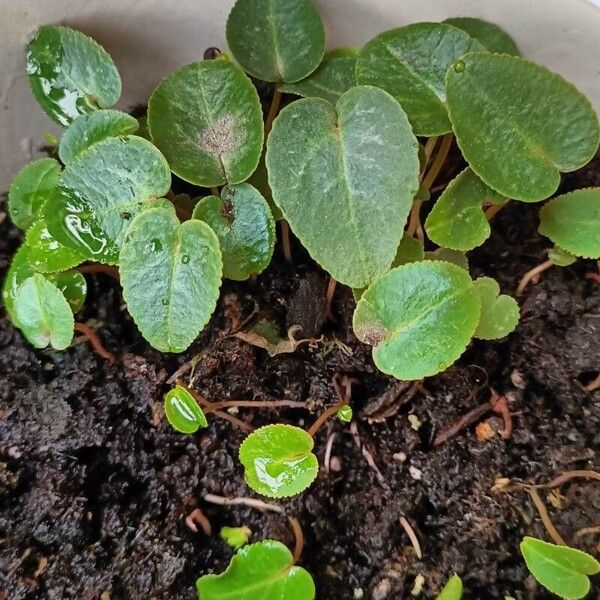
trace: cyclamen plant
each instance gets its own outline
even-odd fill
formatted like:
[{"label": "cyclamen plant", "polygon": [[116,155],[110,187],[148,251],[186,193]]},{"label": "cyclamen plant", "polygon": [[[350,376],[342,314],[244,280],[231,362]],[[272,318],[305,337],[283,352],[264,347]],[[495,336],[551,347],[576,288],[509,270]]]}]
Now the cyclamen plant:
[{"label": "cyclamen plant", "polygon": [[[518,325],[519,305],[490,277],[471,278],[465,253],[484,243],[490,234],[489,218],[508,202],[541,202],[557,192],[562,174],[582,167],[597,153],[600,135],[598,119],[588,100],[562,77],[521,57],[513,40],[497,26],[477,19],[457,18],[440,23],[418,23],[383,32],[362,47],[325,52],[325,31],[320,17],[310,0],[238,0],[228,19],[226,33],[231,53],[183,67],[163,80],[151,95],[143,122],[112,108],[121,95],[121,79],[112,58],[91,38],[63,26],[42,26],[27,47],[27,73],[35,97],[49,117],[66,127],[54,158],[41,158],[21,169],[9,191],[9,213],[15,225],[26,232],[4,282],[3,300],[13,322],[35,348],[67,349],[79,324],[73,319],[86,297],[83,263],[117,268],[127,308],[146,341],[161,352],[183,352],[192,344],[215,310],[222,278],[244,280],[266,269],[274,252],[276,219],[285,223],[332,280],[352,288],[357,301],[353,324],[357,338],[373,347],[373,360],[380,370],[401,380],[418,380],[442,371],[459,358],[474,337],[487,340],[505,337]],[[250,434],[239,450],[249,487],[275,499],[302,492],[319,473],[312,439],[324,419],[335,414],[345,423],[352,419],[352,409],[342,402],[328,410],[309,431],[287,425],[268,425]],[[539,230],[556,244],[546,264],[566,264],[578,257],[600,259],[600,187],[568,193],[542,205]],[[275,541],[241,548],[226,574],[198,580],[201,599],[217,598],[221,587],[239,580],[242,588],[258,574],[244,564],[266,564],[265,553],[277,556],[279,597],[310,598],[315,597],[312,580]],[[165,396],[165,414],[175,428],[188,435],[209,424],[205,415],[219,411],[180,384]],[[421,214],[455,140],[467,166],[446,187],[421,223]],[[265,119],[254,80],[273,83],[271,107]],[[175,195],[171,173],[197,187],[196,200]]]}]

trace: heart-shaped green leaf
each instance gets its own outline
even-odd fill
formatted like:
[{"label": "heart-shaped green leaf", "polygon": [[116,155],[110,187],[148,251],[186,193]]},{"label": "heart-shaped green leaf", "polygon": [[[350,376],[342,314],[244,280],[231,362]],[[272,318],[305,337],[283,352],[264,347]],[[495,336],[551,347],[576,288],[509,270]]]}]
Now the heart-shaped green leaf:
[{"label": "heart-shaped green leaf", "polygon": [[369,86],[358,86],[343,94],[334,106],[321,99],[309,98],[296,101],[284,109],[276,119],[267,143],[266,163],[274,199],[297,236],[315,260],[339,282],[357,288],[363,287],[389,269],[401,239],[404,225],[418,186],[419,167],[418,146],[405,114],[397,102],[385,91]]},{"label": "heart-shaped green leaf", "polygon": [[464,57],[448,70],[447,85],[447,98],[449,114],[459,147],[475,173],[488,185],[506,197],[533,202],[546,198],[555,192],[560,182],[560,172],[572,171],[586,164],[596,153],[600,136],[598,119],[590,103],[573,85],[542,67],[518,57],[484,53],[473,53]]},{"label": "heart-shaped green leaf", "polygon": [[487,202],[496,203],[503,203],[508,200],[489,187],[468,167],[458,175],[448,186],[441,195],[426,219],[425,226],[429,238],[436,244],[455,250],[468,251],[482,244],[490,236],[490,225],[482,209],[482,205]]},{"label": "heart-shaped green leaf", "polygon": [[78,252],[58,242],[50,233],[46,225],[43,221],[38,221],[27,231],[25,244],[28,248],[28,259],[33,269],[38,272],[45,273],[64,271],[84,262],[85,258]]},{"label": "heart-shaped green leaf", "polygon": [[446,108],[445,80],[448,67],[467,52],[484,51],[483,46],[463,31],[450,25],[438,23],[416,23],[380,34],[366,44],[360,52],[356,63],[356,76],[359,84],[370,84],[384,89],[397,99],[407,114],[416,135],[434,136],[452,131]]},{"label": "heart-shaped green leaf", "polygon": [[520,313],[518,304],[515,299],[510,296],[500,293],[500,285],[491,277],[481,277],[474,281],[475,290],[481,301],[481,315],[474,336],[481,339],[487,340],[498,339],[504,337],[514,330],[518,324]]},{"label": "heart-shaped green leaf", "polygon": [[169,168],[162,154],[148,141],[136,136],[108,137],[94,144],[80,154],[67,165],[53,196],[45,208],[45,220],[51,235],[60,243],[72,248],[87,258],[103,263],[116,264],[124,234],[132,218],[151,205],[149,201],[162,197],[169,190],[171,178]]},{"label": "heart-shaped green leaf", "polygon": [[16,175],[11,184],[8,195],[8,206],[10,217],[16,226],[24,230],[30,227],[39,216],[43,205],[48,199],[58,183],[62,169],[57,160],[50,158],[44,158],[29,163]]},{"label": "heart-shaped green leaf", "polygon": [[245,469],[245,477],[247,484],[256,492],[274,498],[283,498],[298,494],[308,488],[318,474],[318,461],[312,450],[314,445],[313,438],[303,429],[285,424],[275,424],[262,427],[250,434],[241,445],[239,451],[240,460]]},{"label": "heart-shaped green leaf", "polygon": [[190,392],[178,384],[164,396],[164,404],[165,414],[169,422],[174,429],[182,433],[188,434],[195,433],[198,429],[203,428],[208,426],[208,422],[202,410],[195,399]]},{"label": "heart-shaped green leaf", "polygon": [[207,224],[197,220],[193,220],[180,224],[172,208],[155,208],[144,211],[133,220],[127,232],[120,254],[120,272],[124,298],[130,313],[145,339],[155,348],[164,352],[181,352],[188,348],[208,321],[215,308],[221,282],[222,262],[217,237]]},{"label": "heart-shaped green leaf", "polygon": [[148,123],[153,141],[164,154],[173,172],[185,180],[195,184],[208,187],[221,185],[225,183],[236,184],[245,181],[257,167],[263,144],[263,123],[262,110],[256,89],[243,71],[226,59],[217,59],[187,65],[164,79],[152,94],[148,107]]},{"label": "heart-shaped green leaf", "polygon": [[392,266],[395,267],[412,262],[416,262],[424,259],[424,248],[423,243],[419,240],[410,236],[405,233],[402,238],[398,247]]},{"label": "heart-shaped green leaf", "polygon": [[556,197],[544,205],[540,212],[540,233],[548,237],[563,250],[580,257],[600,259],[600,187],[582,189]]},{"label": "heart-shaped green leaf", "polygon": [[570,265],[577,261],[577,257],[576,256],[562,249],[558,246],[554,246],[553,248],[549,249],[548,254],[548,258],[552,264],[561,267],[565,267]]},{"label": "heart-shaped green leaf", "polygon": [[227,42],[234,57],[246,72],[259,79],[266,81],[291,83],[303,79],[318,67],[325,51],[325,32],[320,16],[310,0],[237,0],[228,18],[226,29]]},{"label": "heart-shaped green leaf", "polygon": [[317,97],[328,101],[334,104],[341,95],[356,85],[355,71],[357,52],[341,55],[336,52],[326,54],[320,66],[306,78],[298,82],[281,86],[281,92],[294,94],[304,97]]},{"label": "heart-shaped green leaf", "polygon": [[45,277],[59,289],[67,301],[73,313],[77,313],[83,306],[87,293],[87,283],[84,276],[79,272],[75,270],[68,270],[63,272],[46,274]]},{"label": "heart-shaped green leaf", "polygon": [[255,188],[248,184],[242,184],[235,186],[226,186],[222,189],[220,197],[210,196],[200,199],[193,212],[193,218],[206,222],[216,234],[219,241],[223,262],[223,277],[235,280],[244,280],[253,274],[260,273],[270,262],[273,252],[275,240],[275,224],[267,202]]},{"label": "heart-shaped green leaf", "polygon": [[354,332],[361,341],[373,346],[373,358],[376,365],[381,371],[402,380],[417,380],[440,372],[454,362],[465,350],[475,331],[480,316],[481,304],[468,273],[464,269],[446,262],[425,260],[421,262],[407,264],[390,271],[370,286],[362,295],[356,306],[353,322]]},{"label": "heart-shaped green leaf", "polygon": [[437,600],[461,600],[463,593],[463,585],[461,580],[459,576],[455,574],[450,578],[440,593],[437,597]]},{"label": "heart-shaped green leaf", "polygon": [[287,547],[278,541],[265,540],[241,548],[234,555],[226,571],[218,575],[206,575],[198,579],[196,583],[197,592],[200,600],[315,600],[315,588],[311,575],[301,567],[294,566],[293,556]]},{"label": "heart-shaped green leaf", "polygon": [[72,340],[74,328],[74,320],[71,308],[61,291],[43,275],[35,273],[17,287],[14,297],[13,316],[15,324],[20,328],[29,342],[36,348],[44,348],[49,345],[58,350],[62,350],[68,347]]},{"label": "heart-shaped green leaf", "polygon": [[39,29],[36,35],[27,46],[27,72],[34,95],[43,109],[52,119],[65,126],[81,114],[91,113],[98,108],[107,108],[115,104],[121,95],[121,80],[116,66],[104,49],[91,38],[77,31],[61,26],[44,26]]},{"label": "heart-shaped green leaf", "polygon": [[59,156],[62,162],[66,164],[91,145],[106,138],[135,133],[139,126],[138,121],[133,117],[125,113],[115,110],[100,110],[90,114],[81,115],[71,123],[64,133],[59,146]]},{"label": "heart-shaped green leaf", "polygon": [[577,600],[586,596],[590,589],[589,576],[594,575],[600,572],[600,563],[592,556],[582,551],[565,546],[554,545],[532,537],[525,537],[519,547],[529,570],[534,576],[538,582],[551,592],[567,600]]},{"label": "heart-shaped green leaf", "polygon": [[509,35],[497,25],[481,19],[468,17],[458,17],[454,18],[448,18],[443,22],[461,29],[479,41],[489,52],[509,54],[518,56],[520,53],[518,47]]}]

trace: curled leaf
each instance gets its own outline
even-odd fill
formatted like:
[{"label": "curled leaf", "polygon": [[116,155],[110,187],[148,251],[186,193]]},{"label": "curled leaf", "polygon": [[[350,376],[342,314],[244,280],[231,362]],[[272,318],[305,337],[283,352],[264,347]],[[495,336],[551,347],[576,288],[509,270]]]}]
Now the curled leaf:
[{"label": "curled leaf", "polygon": [[195,399],[190,392],[178,384],[164,396],[164,404],[165,414],[169,422],[174,429],[182,433],[188,434],[195,433],[199,428],[208,427],[208,422],[202,410]]},{"label": "curled leaf", "polygon": [[577,258],[576,256],[562,249],[558,246],[554,246],[554,248],[551,248],[548,252],[548,258],[553,264],[557,266],[564,267],[568,266],[576,262]]},{"label": "curled leaf", "polygon": [[281,354],[295,352],[301,345],[314,343],[318,340],[312,338],[300,339],[296,339],[295,335],[301,331],[301,327],[294,325],[288,329],[288,338],[282,338],[276,325],[267,321],[261,321],[248,331],[244,331],[236,332],[233,336],[247,343],[266,350],[271,357]]}]

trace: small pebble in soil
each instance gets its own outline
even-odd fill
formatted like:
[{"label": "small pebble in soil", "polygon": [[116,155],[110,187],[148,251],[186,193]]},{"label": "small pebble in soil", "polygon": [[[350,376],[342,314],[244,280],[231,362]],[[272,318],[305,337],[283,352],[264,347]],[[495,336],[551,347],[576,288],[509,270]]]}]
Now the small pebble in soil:
[{"label": "small pebble in soil", "polygon": [[409,468],[409,473],[413,480],[420,481],[422,478],[422,471],[416,467],[411,465]]}]

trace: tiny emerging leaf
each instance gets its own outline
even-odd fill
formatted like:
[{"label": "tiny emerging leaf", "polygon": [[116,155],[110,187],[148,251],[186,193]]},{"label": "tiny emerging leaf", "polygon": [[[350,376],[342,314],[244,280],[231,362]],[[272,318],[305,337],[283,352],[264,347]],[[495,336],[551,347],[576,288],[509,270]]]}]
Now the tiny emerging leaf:
[{"label": "tiny emerging leaf", "polygon": [[195,399],[190,392],[178,384],[164,396],[164,408],[167,419],[173,428],[182,433],[189,434],[194,433],[200,428],[208,427],[208,422],[202,410]]},{"label": "tiny emerging leaf", "polygon": [[481,300],[481,316],[474,336],[481,339],[490,340],[504,337],[514,330],[518,323],[520,313],[518,304],[515,299],[510,296],[500,293],[500,287],[496,280],[489,277],[481,277],[474,281],[475,289]]},{"label": "tiny emerging leaf", "polygon": [[223,541],[236,550],[240,548],[248,543],[252,532],[247,526],[235,527],[223,526],[219,532],[219,536]]},{"label": "tiny emerging leaf", "polygon": [[299,493],[308,488],[318,474],[318,461],[312,450],[314,445],[313,438],[303,429],[288,425],[274,424],[262,427],[250,434],[240,446],[239,457],[245,469],[245,477],[247,484],[256,492],[274,498],[285,498]]},{"label": "tiny emerging leaf", "polygon": [[462,581],[458,575],[454,574],[448,581],[440,593],[437,597],[437,600],[461,600],[463,593],[463,586]]}]

